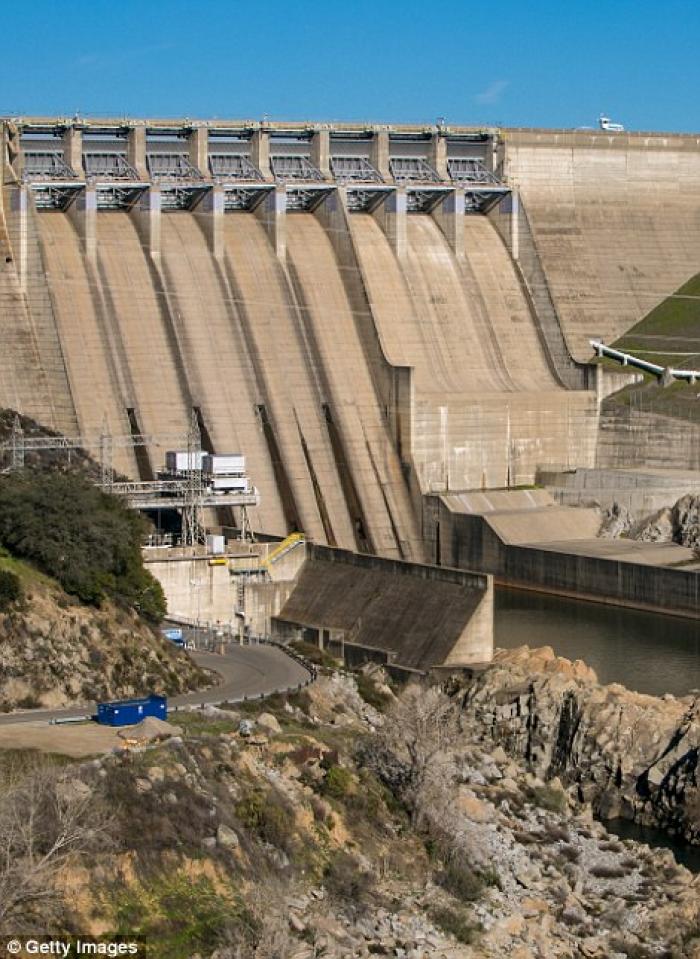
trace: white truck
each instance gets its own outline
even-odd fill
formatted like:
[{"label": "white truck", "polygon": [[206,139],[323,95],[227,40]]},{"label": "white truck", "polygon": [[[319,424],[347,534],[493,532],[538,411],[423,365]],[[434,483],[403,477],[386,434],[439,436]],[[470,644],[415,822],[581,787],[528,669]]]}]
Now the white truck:
[{"label": "white truck", "polygon": [[602,114],[599,116],[599,126],[602,131],[618,133],[626,131],[622,124],[614,122],[608,117]]}]

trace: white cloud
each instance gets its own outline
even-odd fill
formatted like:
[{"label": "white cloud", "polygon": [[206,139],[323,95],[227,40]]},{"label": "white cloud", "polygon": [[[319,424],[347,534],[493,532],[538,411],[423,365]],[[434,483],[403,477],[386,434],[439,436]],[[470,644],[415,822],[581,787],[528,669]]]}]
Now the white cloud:
[{"label": "white cloud", "polygon": [[474,101],[480,104],[493,104],[497,102],[509,84],[509,80],[494,80],[481,92],[473,96]]}]

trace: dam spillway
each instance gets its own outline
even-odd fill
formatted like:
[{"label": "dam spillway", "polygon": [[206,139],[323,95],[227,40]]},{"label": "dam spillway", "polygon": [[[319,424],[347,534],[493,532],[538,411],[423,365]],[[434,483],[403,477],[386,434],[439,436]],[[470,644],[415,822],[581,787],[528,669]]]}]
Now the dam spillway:
[{"label": "dam spillway", "polygon": [[[421,558],[420,497],[424,493],[533,483],[539,467],[591,466],[594,462],[598,407],[585,336],[610,335],[639,318],[655,290],[695,271],[699,146],[691,137],[673,139],[474,128],[368,128],[361,125],[254,124],[231,121],[76,121],[32,118],[3,122],[0,294],[5,351],[0,361],[0,401],[68,434],[95,436],[106,422],[112,434],[184,435],[194,412],[210,449],[244,451],[261,499],[251,518],[255,530],[281,536],[300,527],[316,542],[404,559]],[[115,451],[115,467],[134,479],[147,479],[159,466],[163,450],[150,447],[137,456],[127,447]],[[674,199],[667,168],[681,170],[690,206]],[[606,216],[612,225],[619,265],[599,240]],[[601,308],[601,294],[612,285],[618,297],[609,313]],[[632,168],[634,189],[621,180],[620,170]],[[641,230],[656,209],[659,225]]]}]

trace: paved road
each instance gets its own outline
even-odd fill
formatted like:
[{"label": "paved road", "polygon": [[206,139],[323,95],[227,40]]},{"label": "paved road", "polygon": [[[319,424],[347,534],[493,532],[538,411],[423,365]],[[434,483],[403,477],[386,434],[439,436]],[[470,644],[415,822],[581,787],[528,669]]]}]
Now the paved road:
[{"label": "paved road", "polygon": [[[203,652],[193,652],[192,656],[198,664],[219,674],[222,681],[215,686],[195,692],[169,698],[169,707],[196,704],[213,704],[271,693],[278,689],[287,688],[305,683],[309,678],[309,673],[305,668],[277,647],[264,645],[243,646],[232,646],[225,656]],[[30,710],[8,714],[0,714],[0,725],[17,723],[44,722],[54,719],[82,718],[96,712],[96,704],[90,703],[70,708],[47,710]]]}]

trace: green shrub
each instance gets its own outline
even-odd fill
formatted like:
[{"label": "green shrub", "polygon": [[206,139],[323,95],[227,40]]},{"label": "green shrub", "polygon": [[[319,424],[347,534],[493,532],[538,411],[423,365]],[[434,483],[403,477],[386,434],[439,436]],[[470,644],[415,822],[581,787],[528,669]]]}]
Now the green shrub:
[{"label": "green shrub", "polygon": [[479,923],[475,923],[471,917],[464,911],[446,907],[434,907],[429,913],[431,920],[445,933],[453,936],[459,942],[465,944],[473,944],[482,929]]},{"label": "green shrub", "polygon": [[566,809],[566,796],[561,790],[555,789],[545,785],[541,787],[534,787],[528,791],[528,797],[530,801],[541,808],[549,811],[563,813]]},{"label": "green shrub", "polygon": [[187,959],[195,953],[210,955],[214,950],[223,946],[254,946],[259,936],[260,924],[233,891],[222,891],[214,888],[210,880],[202,876],[194,878],[183,873],[156,878],[148,882],[120,889],[116,896],[115,907],[116,927],[113,934],[142,938],[148,942],[148,954],[156,959]]},{"label": "green shrub", "polygon": [[465,862],[454,859],[449,861],[437,877],[438,884],[459,900],[467,902],[475,901],[481,898],[487,883],[481,875]]},{"label": "green shrub", "polygon": [[340,903],[360,904],[367,899],[374,886],[374,878],[370,873],[361,870],[356,860],[348,853],[340,850],[332,859],[324,871],[324,883],[327,891],[331,898]]},{"label": "green shrub", "polygon": [[0,611],[4,612],[20,602],[23,597],[23,591],[21,582],[18,576],[13,572],[6,570],[0,570]]},{"label": "green shrub", "polygon": [[380,712],[384,712],[388,709],[392,702],[391,696],[377,688],[377,686],[371,677],[362,672],[358,672],[355,677],[359,694],[365,702]]},{"label": "green shrub", "polygon": [[261,840],[289,854],[297,852],[296,833],[294,827],[293,810],[286,805],[281,796],[272,790],[265,793],[255,790],[247,793],[235,806],[235,814],[239,821]]},{"label": "green shrub", "polygon": [[303,641],[295,641],[290,644],[292,649],[309,661],[319,666],[332,669],[337,667],[339,661],[324,650],[313,644]]},{"label": "green shrub", "polygon": [[66,592],[89,604],[98,605],[107,598],[126,604],[150,621],[159,622],[167,611],[161,585],[144,569],[141,553],[141,541],[147,528],[146,521],[117,498],[106,494],[84,478],[73,474],[23,472],[4,476],[0,482],[0,543],[13,555],[30,562],[42,571],[58,580]]},{"label": "green shrub", "polygon": [[332,765],[328,770],[322,784],[321,790],[323,794],[336,799],[342,799],[350,794],[353,789],[353,778],[351,773],[343,767],[336,765]]}]

